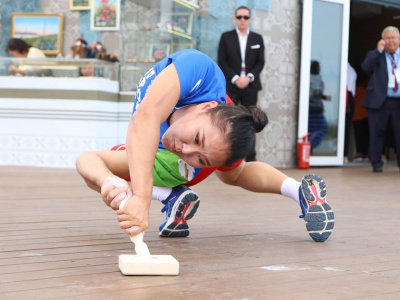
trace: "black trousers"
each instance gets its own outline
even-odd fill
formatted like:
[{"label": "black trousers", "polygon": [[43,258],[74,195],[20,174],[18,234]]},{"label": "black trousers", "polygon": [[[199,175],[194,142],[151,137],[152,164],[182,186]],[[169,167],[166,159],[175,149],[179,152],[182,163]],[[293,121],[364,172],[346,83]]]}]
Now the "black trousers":
[{"label": "black trousers", "polygon": [[[243,89],[239,89],[236,87],[229,88],[227,92],[230,97],[235,104],[238,105],[242,105],[246,107],[250,106],[254,106],[257,105],[258,97],[258,91],[254,89],[250,88]],[[248,154],[245,159],[247,161],[255,161],[256,159],[255,142],[254,143],[251,150]]]},{"label": "black trousers", "polygon": [[357,153],[361,153],[361,154],[365,155],[369,153],[369,129],[368,118],[365,118],[365,119],[354,121],[353,122],[354,133],[356,145]]},{"label": "black trousers", "polygon": [[344,150],[344,156],[348,156],[349,147],[350,135],[350,130],[354,113],[354,109],[355,105],[354,98],[351,92],[348,92],[348,99],[346,107],[345,122],[345,131]]},{"label": "black trousers", "polygon": [[229,87],[227,90],[228,95],[230,96],[233,102],[237,105],[241,104],[242,105],[247,107],[249,106],[253,106],[257,105],[258,97],[258,91],[253,88],[250,88],[240,89],[235,86],[236,87]]},{"label": "black trousers", "polygon": [[383,105],[378,109],[368,109],[368,117],[370,133],[370,149],[371,163],[373,167],[383,167],[383,162],[381,158],[382,153],[388,128],[391,124],[395,142],[395,150],[397,154],[397,163],[400,168],[400,98],[393,98],[387,97]]}]

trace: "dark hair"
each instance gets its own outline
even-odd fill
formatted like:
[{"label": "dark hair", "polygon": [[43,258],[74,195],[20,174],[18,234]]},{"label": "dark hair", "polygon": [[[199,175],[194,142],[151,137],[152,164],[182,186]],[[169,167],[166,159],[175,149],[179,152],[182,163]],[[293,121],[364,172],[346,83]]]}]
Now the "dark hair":
[{"label": "dark hair", "polygon": [[319,62],[314,60],[314,61],[311,62],[311,66],[310,71],[311,74],[315,75],[319,74],[320,70],[319,71],[320,66]]},{"label": "dark hair", "polygon": [[230,143],[230,148],[228,151],[228,157],[225,163],[225,166],[229,166],[233,163],[247,156],[251,149],[255,141],[255,134],[263,130],[268,123],[268,118],[265,112],[256,106],[251,106],[247,108],[241,105],[221,104],[207,111],[210,114],[213,124],[219,128],[226,136],[228,143]]},{"label": "dark hair", "polygon": [[236,14],[239,9],[246,9],[250,12],[249,13],[251,17],[251,11],[248,7],[244,6],[240,6],[236,9],[235,14]]},{"label": "dark hair", "polygon": [[22,53],[26,53],[28,52],[31,45],[27,44],[24,40],[15,38],[11,38],[13,39],[10,39],[6,47],[6,51],[17,51],[22,54]]}]

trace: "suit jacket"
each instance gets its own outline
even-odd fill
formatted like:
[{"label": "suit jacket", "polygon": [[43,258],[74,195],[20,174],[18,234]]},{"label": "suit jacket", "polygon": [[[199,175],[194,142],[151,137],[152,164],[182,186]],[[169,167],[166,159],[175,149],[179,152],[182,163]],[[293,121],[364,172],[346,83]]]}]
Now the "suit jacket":
[{"label": "suit jacket", "polygon": [[361,65],[363,71],[367,73],[371,76],[369,84],[367,88],[363,103],[363,107],[370,109],[376,109],[380,108],[383,104],[387,96],[388,84],[388,72],[385,51],[381,53],[376,49],[375,50],[369,51]]},{"label": "suit jacket", "polygon": [[[218,63],[225,76],[227,85],[227,90],[229,91],[237,87],[230,82],[235,75],[240,75],[242,61],[241,57],[239,40],[236,29],[223,33],[221,37],[218,50]],[[257,90],[257,91],[262,89],[261,81],[259,76],[263,68],[265,62],[264,57],[264,45],[262,36],[254,32],[250,31],[248,37],[246,48],[245,56],[246,74],[251,72],[254,76],[254,81],[249,84],[248,88]]]}]

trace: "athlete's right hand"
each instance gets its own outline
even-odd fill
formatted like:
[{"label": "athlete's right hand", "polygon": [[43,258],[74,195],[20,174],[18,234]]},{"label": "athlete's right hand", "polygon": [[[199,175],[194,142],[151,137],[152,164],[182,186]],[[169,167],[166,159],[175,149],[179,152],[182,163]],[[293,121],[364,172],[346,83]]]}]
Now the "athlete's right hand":
[{"label": "athlete's right hand", "polygon": [[121,229],[124,229],[127,235],[134,236],[144,231],[148,228],[149,224],[149,205],[147,201],[139,196],[135,195],[129,198],[128,198],[124,206],[120,208],[117,212],[117,217]]},{"label": "athlete's right hand", "polygon": [[132,191],[130,186],[128,182],[122,178],[116,177],[108,177],[104,182],[101,187],[101,194],[102,198],[106,205],[110,207],[114,210],[118,210],[120,205],[121,201],[128,197],[128,198],[132,196]]}]

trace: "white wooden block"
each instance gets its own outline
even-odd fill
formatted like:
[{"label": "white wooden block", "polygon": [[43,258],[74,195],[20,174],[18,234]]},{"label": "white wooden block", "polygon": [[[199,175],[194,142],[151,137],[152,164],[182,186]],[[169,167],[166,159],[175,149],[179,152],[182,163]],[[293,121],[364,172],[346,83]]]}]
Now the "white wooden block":
[{"label": "white wooden block", "polygon": [[123,275],[179,275],[179,263],[173,256],[169,255],[151,255],[151,259],[142,257],[135,255],[123,254],[119,256],[119,267]]}]

